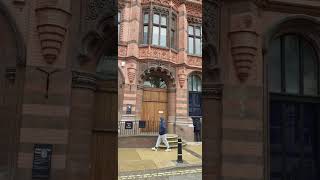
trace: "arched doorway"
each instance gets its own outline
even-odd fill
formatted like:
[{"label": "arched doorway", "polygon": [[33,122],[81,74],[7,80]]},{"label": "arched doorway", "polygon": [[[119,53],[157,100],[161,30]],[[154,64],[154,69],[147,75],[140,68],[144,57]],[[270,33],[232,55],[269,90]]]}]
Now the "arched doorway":
[{"label": "arched doorway", "polygon": [[173,84],[173,77],[171,73],[167,69],[160,67],[152,67],[148,70],[142,75],[143,85],[142,108],[142,114],[141,116],[142,120],[146,121],[146,127],[145,131],[152,132],[156,132],[158,131],[160,115],[159,116],[159,111],[163,111],[163,116],[168,122],[168,90]]},{"label": "arched doorway", "polygon": [[268,55],[268,68],[269,98],[269,112],[270,176],[270,180],[306,180],[315,180],[320,178],[319,159],[320,151],[320,134],[319,130],[320,124],[320,109],[319,78],[319,58],[313,46],[304,36],[296,34],[284,34],[273,39],[270,45]]}]

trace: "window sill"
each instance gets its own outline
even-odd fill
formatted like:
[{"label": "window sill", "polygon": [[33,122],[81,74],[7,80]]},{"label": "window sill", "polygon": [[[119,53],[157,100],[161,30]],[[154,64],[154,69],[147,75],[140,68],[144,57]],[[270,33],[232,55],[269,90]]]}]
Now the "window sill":
[{"label": "window sill", "polygon": [[197,58],[202,58],[202,55],[192,54],[187,53],[188,56],[199,57]]},{"label": "window sill", "polygon": [[144,48],[148,47],[161,49],[166,50],[170,50],[176,53],[177,53],[179,52],[175,49],[174,49],[167,47],[159,46],[155,45],[143,44],[139,44],[138,48],[139,47],[140,48]]}]

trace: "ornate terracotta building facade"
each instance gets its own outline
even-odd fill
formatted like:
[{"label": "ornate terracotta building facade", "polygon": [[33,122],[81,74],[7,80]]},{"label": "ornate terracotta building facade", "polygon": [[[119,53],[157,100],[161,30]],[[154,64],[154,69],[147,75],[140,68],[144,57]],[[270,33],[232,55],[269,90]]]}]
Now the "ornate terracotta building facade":
[{"label": "ornate terracotta building facade", "polygon": [[[115,21],[117,13],[117,3],[110,1],[84,0],[80,1],[62,0],[0,0],[0,7],[0,83],[0,135],[0,145],[1,149],[0,162],[0,179],[7,180],[29,180],[40,177],[56,180],[79,180],[117,178],[117,108],[112,109],[112,105],[117,103],[117,34]],[[107,171],[100,171],[101,167]]]},{"label": "ornate terracotta building facade", "polygon": [[204,179],[213,180],[233,180],[237,179],[248,180],[261,180],[320,179],[319,168],[320,127],[319,84],[319,54],[320,2],[316,0],[299,0],[295,1],[279,0],[208,0],[203,3],[203,30],[204,34],[203,53],[203,119],[204,123],[203,134],[203,167]]},{"label": "ornate terracotta building facade", "polygon": [[193,141],[193,122],[191,117],[201,117],[201,95],[202,43],[202,2],[197,0],[179,1],[151,1],[147,0],[137,1],[125,1],[119,0],[118,16],[119,40],[118,46],[119,70],[119,121],[132,121],[145,120],[147,126],[159,121],[158,111],[164,111],[164,115],[168,122],[169,129],[169,133],[175,133],[180,135],[186,139]]}]

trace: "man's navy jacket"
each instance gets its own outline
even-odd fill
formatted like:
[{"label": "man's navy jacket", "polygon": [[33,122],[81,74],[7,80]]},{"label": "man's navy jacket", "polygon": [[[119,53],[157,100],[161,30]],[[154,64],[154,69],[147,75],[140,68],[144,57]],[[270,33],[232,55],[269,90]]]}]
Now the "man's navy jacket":
[{"label": "man's navy jacket", "polygon": [[160,117],[160,124],[159,131],[159,135],[163,135],[167,133],[166,131],[167,131],[164,119]]}]

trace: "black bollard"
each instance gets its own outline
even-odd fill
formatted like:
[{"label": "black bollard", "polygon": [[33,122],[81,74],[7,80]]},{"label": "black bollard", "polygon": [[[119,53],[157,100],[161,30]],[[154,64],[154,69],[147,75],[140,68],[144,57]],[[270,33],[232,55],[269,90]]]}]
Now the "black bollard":
[{"label": "black bollard", "polygon": [[178,151],[177,162],[179,163],[183,163],[182,154],[182,141],[180,137],[178,139],[178,149],[177,153]]}]

